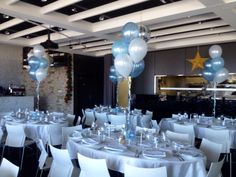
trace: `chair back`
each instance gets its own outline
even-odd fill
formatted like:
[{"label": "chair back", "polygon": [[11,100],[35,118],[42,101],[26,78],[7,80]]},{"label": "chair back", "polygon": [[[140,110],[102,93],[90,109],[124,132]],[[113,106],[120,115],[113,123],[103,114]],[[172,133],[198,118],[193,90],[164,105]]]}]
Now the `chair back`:
[{"label": "chair back", "polygon": [[52,145],[62,145],[62,126],[59,124],[51,124],[48,126],[48,130],[49,136],[47,137],[49,137],[48,141],[49,141],[48,143]]},{"label": "chair back", "polygon": [[78,156],[78,160],[81,171],[80,173],[80,177],[95,177],[99,176],[106,177],[110,177],[110,175],[107,167],[106,160],[107,159],[95,159],[87,157],[79,153],[76,155]]},{"label": "chair back", "polygon": [[135,177],[140,176],[157,177],[167,177],[167,171],[165,166],[156,168],[144,168],[132,166],[128,164],[125,164],[124,171],[124,177]]},{"label": "chair back", "polygon": [[19,167],[14,164],[6,159],[7,158],[3,158],[2,161],[0,168],[0,176],[3,177],[16,177],[18,176],[19,168]]},{"label": "chair back", "polygon": [[76,126],[66,127],[62,127],[62,148],[65,148],[66,146],[66,144],[68,140],[68,136],[74,132],[76,130],[82,130],[82,125],[78,125]]},{"label": "chair back", "polygon": [[[75,115],[71,114],[67,114],[66,117],[68,121],[68,126],[74,126]],[[76,124],[76,123],[75,122],[75,124]]]},{"label": "chair back", "polygon": [[113,125],[122,125],[126,123],[126,115],[124,114],[120,114],[116,115],[112,114],[108,114],[108,118],[110,123]]},{"label": "chair back", "polygon": [[6,146],[15,147],[24,147],[24,144],[26,137],[24,130],[24,126],[19,124],[20,125],[12,125],[6,124],[7,135],[5,143]]},{"label": "chair back", "polygon": [[151,128],[151,126],[152,114],[144,114],[146,115],[141,115],[140,117],[141,127],[150,128]]},{"label": "chair back", "polygon": [[205,138],[216,143],[221,144],[222,144],[222,149],[221,153],[230,153],[230,135],[229,130],[217,130],[209,128],[206,128],[205,131]]},{"label": "chair back", "polygon": [[96,122],[97,126],[100,127],[104,126],[104,123],[108,123],[107,112],[99,112],[95,111],[94,114],[95,114]]},{"label": "chair back", "polygon": [[73,170],[73,165],[72,163],[67,149],[60,149],[56,148],[51,145],[48,146],[50,146],[50,150],[53,158],[52,164],[50,169],[48,177],[71,177]]},{"label": "chair back", "polygon": [[95,120],[95,118],[94,111],[90,109],[86,109],[85,112],[85,116],[84,125],[89,126],[93,125],[92,124]]},{"label": "chair back", "polygon": [[207,174],[207,177],[219,177],[221,175],[221,171],[225,158],[225,156],[221,161],[217,162],[212,162],[210,166],[209,170]]},{"label": "chair back", "polygon": [[206,166],[209,170],[209,168],[212,162],[217,162],[219,159],[222,149],[222,144],[216,143],[204,138],[203,138],[200,146],[200,150],[204,153],[205,156],[206,154],[207,160]]},{"label": "chair back", "polygon": [[156,120],[151,120],[151,124],[152,126],[151,127],[157,130],[155,131],[158,133],[160,131],[160,127],[157,122]]},{"label": "chair back", "polygon": [[191,142],[190,135],[185,133],[180,133],[174,132],[167,130],[166,133],[166,137],[172,141],[183,142],[183,143],[187,143],[191,144]]},{"label": "chair back", "polygon": [[48,156],[48,153],[47,153],[44,145],[42,139],[38,139],[36,145],[37,143],[37,146],[40,151],[40,155],[38,160],[39,164],[38,165],[39,169],[43,169],[43,168]]},{"label": "chair back", "polygon": [[1,145],[3,135],[3,131],[0,126],[0,143]]},{"label": "chair back", "polygon": [[189,134],[191,140],[191,144],[194,145],[195,143],[195,135],[194,126],[192,125],[183,125],[176,123],[173,124],[174,130],[174,132],[181,133]]}]

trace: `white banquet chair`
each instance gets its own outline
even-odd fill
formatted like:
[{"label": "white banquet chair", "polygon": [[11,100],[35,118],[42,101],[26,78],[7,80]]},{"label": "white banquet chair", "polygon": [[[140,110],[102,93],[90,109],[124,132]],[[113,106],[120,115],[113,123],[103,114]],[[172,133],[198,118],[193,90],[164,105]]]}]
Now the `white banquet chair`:
[{"label": "white banquet chair", "polygon": [[31,145],[29,144],[33,144],[34,142],[30,140],[26,140],[26,134],[25,136],[24,126],[22,125],[12,125],[6,124],[7,135],[5,143],[3,147],[2,158],[4,155],[5,148],[6,146],[16,148],[22,148],[22,150],[20,162],[20,169],[22,169],[23,162],[24,156],[25,147]]},{"label": "white banquet chair", "polygon": [[40,177],[42,176],[44,170],[49,170],[51,166],[52,162],[52,157],[49,157],[47,152],[46,151],[45,147],[43,143],[42,139],[38,139],[36,143],[38,148],[40,151],[40,155],[38,161],[38,166],[35,177],[37,177],[39,171],[40,169]]},{"label": "white banquet chair", "polygon": [[194,126],[192,125],[183,125],[176,123],[173,124],[174,132],[180,133],[184,133],[189,134],[191,140],[190,140],[192,145],[194,146],[195,144],[195,135]]},{"label": "white banquet chair", "polygon": [[200,150],[205,154],[207,158],[206,167],[208,170],[212,162],[218,162],[222,149],[222,144],[216,143],[204,138],[203,138],[200,146]]},{"label": "white banquet chair", "polygon": [[95,118],[94,111],[91,109],[85,109],[85,118],[83,122],[83,125],[90,126],[94,123],[92,122],[95,122]]},{"label": "white banquet chair", "polygon": [[157,120],[151,120],[151,123],[152,127],[151,125],[152,129],[156,129],[157,134],[160,130],[160,127],[157,122]]},{"label": "white banquet chair", "polygon": [[152,118],[152,114],[144,114],[146,115],[141,115],[140,118],[141,127],[150,128],[151,128],[151,124],[152,126],[151,122]]},{"label": "white banquet chair", "polygon": [[71,177],[73,172],[74,167],[71,160],[67,149],[60,149],[56,148],[51,145],[48,146],[50,146],[50,150],[53,158],[52,164],[49,172],[48,177]]},{"label": "white banquet chair", "polygon": [[0,177],[17,177],[19,172],[19,167],[14,164],[5,158],[3,158],[3,159],[0,166]]},{"label": "white banquet chair", "polygon": [[76,126],[66,127],[62,127],[62,149],[65,148],[66,148],[66,144],[68,140],[68,136],[74,132],[74,131],[78,130],[82,130],[82,125],[78,125]]},{"label": "white banquet chair", "polygon": [[209,170],[207,174],[207,177],[220,177],[222,176],[221,171],[225,158],[225,156],[221,161],[217,162],[212,162],[210,166]]},{"label": "white banquet chair", "polygon": [[108,123],[107,112],[99,112],[95,111],[94,114],[96,119],[96,123],[98,127],[100,127],[104,126],[104,123]]},{"label": "white banquet chair", "polygon": [[169,140],[174,141],[185,143],[191,144],[191,140],[190,135],[185,133],[181,133],[173,132],[169,130],[167,130],[165,134],[166,134],[166,136]]},{"label": "white banquet chair", "polygon": [[126,121],[126,115],[124,114],[117,114],[119,115],[112,114],[108,114],[108,119],[112,126],[113,125],[125,125]]},{"label": "white banquet chair", "polygon": [[130,164],[125,164],[124,171],[124,177],[136,177],[140,176],[157,177],[167,177],[167,171],[165,166],[161,167],[153,168],[144,168],[128,165]]},{"label": "white banquet chair", "polygon": [[96,177],[100,176],[105,177],[110,177],[110,175],[107,167],[106,160],[107,159],[95,159],[87,157],[79,153],[77,153],[79,165],[81,170],[80,175],[79,177]]},{"label": "white banquet chair", "polygon": [[[75,115],[71,114],[67,114],[66,117],[66,118],[68,122],[68,126],[74,126]],[[75,124],[76,124],[76,123],[75,122]]]}]

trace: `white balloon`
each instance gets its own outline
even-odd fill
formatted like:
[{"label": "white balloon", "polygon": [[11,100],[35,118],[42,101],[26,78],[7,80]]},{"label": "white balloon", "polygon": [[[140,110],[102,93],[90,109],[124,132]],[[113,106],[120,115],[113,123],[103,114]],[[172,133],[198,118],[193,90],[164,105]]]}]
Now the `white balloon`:
[{"label": "white balloon", "polygon": [[38,57],[42,57],[44,55],[45,51],[44,47],[40,45],[36,45],[33,49],[33,52],[34,56]]},{"label": "white balloon", "polygon": [[209,54],[211,58],[214,58],[221,57],[222,53],[222,49],[221,46],[217,45],[214,45],[210,47],[209,50]]},{"label": "white balloon", "polygon": [[229,75],[229,73],[227,69],[225,68],[223,68],[219,70],[215,73],[215,76],[213,82],[220,83],[221,83],[228,79]]},{"label": "white balloon", "polygon": [[131,72],[133,67],[133,63],[131,57],[127,54],[121,54],[117,55],[114,61],[114,65],[116,69],[116,70],[120,75],[124,77],[128,77]]},{"label": "white balloon", "polygon": [[38,82],[40,82],[46,78],[48,72],[48,68],[40,68],[36,70],[35,75],[36,78]]},{"label": "white balloon", "polygon": [[147,44],[143,39],[139,38],[137,38],[133,39],[130,43],[129,48],[129,53],[133,61],[133,62],[138,63],[144,58],[147,52]]}]

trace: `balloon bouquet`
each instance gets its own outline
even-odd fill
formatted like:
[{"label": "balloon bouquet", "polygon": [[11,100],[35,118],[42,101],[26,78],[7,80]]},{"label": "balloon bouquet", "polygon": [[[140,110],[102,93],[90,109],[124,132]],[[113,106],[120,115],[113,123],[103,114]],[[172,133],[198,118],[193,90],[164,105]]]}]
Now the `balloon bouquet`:
[{"label": "balloon bouquet", "polygon": [[[131,22],[127,22],[122,29],[122,38],[114,42],[112,46],[112,53],[115,58],[114,61],[114,66],[111,66],[110,69],[109,79],[115,84],[120,82],[124,78],[129,78],[127,77],[135,78],[139,76],[143,71],[145,67],[145,64],[143,59],[145,56],[147,52],[148,47],[146,42],[150,39],[150,32],[148,28],[146,26],[142,25],[136,25],[138,24]],[[130,92],[131,86],[131,81],[129,84],[129,104],[130,104],[130,98],[131,96]],[[130,105],[129,105],[129,109],[130,109]]]},{"label": "balloon bouquet", "polygon": [[216,98],[216,85],[225,81],[229,77],[229,73],[227,69],[225,68],[224,67],[224,59],[221,57],[222,53],[222,48],[218,45],[214,45],[209,48],[209,54],[211,58],[210,58],[206,61],[204,65],[204,69],[202,73],[204,79],[208,81],[213,83],[214,87],[214,100],[213,111],[213,115],[215,118]]},{"label": "balloon bouquet", "polygon": [[34,49],[30,51],[27,56],[28,58],[29,70],[28,70],[30,78],[35,81],[36,81],[37,85],[36,90],[37,97],[37,101],[36,106],[38,110],[39,108],[39,89],[41,81],[45,79],[47,75],[49,66],[49,63],[47,59],[46,60],[45,49],[41,45],[37,45],[33,48]]}]

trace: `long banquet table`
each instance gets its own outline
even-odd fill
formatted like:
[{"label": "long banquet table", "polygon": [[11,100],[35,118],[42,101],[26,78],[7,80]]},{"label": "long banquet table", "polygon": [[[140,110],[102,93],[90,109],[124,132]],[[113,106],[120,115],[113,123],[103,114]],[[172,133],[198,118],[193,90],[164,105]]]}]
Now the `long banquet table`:
[{"label": "long banquet table", "polygon": [[[183,155],[181,159],[179,156],[173,154],[171,147],[161,148],[154,149],[153,147],[149,148],[139,146],[143,149],[140,151],[137,157],[137,150],[131,146],[122,145],[122,151],[118,150],[118,151],[112,149],[106,148],[110,143],[112,146],[117,143],[119,147],[118,140],[110,139],[109,138],[102,142],[88,144],[83,141],[86,137],[81,138],[69,138],[68,143],[67,141],[67,146],[71,159],[77,159],[77,154],[78,152],[86,156],[93,158],[102,158],[106,159],[107,165],[109,169],[119,172],[124,173],[124,167],[125,163],[141,167],[147,168],[151,168],[163,166],[166,166],[167,168],[168,177],[205,177],[206,175],[205,165],[206,157],[198,150],[193,147],[189,148],[194,152],[198,154],[193,156],[188,154]],[[167,156],[144,156],[144,150],[151,151],[165,152]],[[96,141],[96,138],[91,141]]]}]

